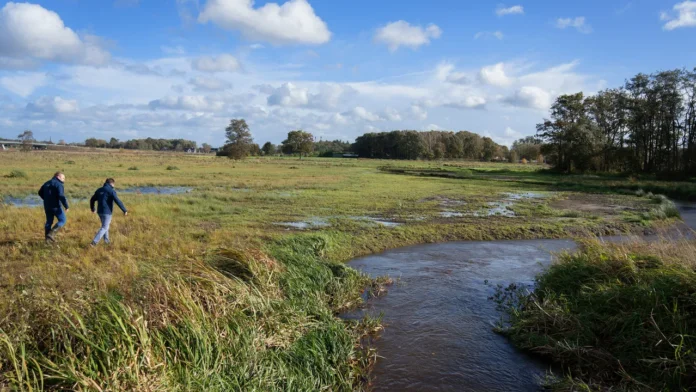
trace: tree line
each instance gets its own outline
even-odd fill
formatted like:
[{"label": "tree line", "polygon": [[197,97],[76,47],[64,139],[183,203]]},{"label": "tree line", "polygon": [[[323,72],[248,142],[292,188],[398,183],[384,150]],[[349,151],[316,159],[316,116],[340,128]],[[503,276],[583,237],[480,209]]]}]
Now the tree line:
[{"label": "tree line", "polygon": [[405,159],[409,160],[422,159],[463,159],[491,161],[508,159],[509,151],[507,147],[497,144],[490,138],[466,131],[455,132],[445,131],[433,131],[421,132],[410,130],[375,133],[368,133],[358,137],[352,147],[354,153],[366,158],[393,159]]},{"label": "tree line", "polygon": [[623,87],[603,90],[593,96],[586,96],[582,93],[563,95],[557,98],[551,109],[550,118],[537,125],[537,135],[543,144],[542,149],[550,162],[559,170],[564,172],[589,170],[651,173],[672,176],[694,175],[696,171],[696,70],[690,71],[677,69],[649,74],[639,74],[626,81]]},{"label": "tree line", "polygon": [[[114,138],[112,138],[108,141],[102,139],[92,138],[88,138],[84,143],[86,147],[99,148],[125,149],[140,150],[169,151],[185,151],[197,148],[197,142],[183,139],[157,139],[151,138],[139,139],[135,139],[124,141]],[[201,148],[209,152],[211,148],[208,144],[204,143]]]}]

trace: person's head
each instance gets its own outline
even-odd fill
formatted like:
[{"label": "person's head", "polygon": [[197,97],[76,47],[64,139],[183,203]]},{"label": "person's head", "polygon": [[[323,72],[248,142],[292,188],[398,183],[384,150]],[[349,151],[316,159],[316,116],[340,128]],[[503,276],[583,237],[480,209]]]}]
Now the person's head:
[{"label": "person's head", "polygon": [[110,186],[115,187],[115,180],[112,178],[107,178],[105,182],[107,184],[112,185]]},{"label": "person's head", "polygon": [[64,173],[59,171],[54,174],[54,177],[62,182],[66,181],[65,180],[65,176]]}]

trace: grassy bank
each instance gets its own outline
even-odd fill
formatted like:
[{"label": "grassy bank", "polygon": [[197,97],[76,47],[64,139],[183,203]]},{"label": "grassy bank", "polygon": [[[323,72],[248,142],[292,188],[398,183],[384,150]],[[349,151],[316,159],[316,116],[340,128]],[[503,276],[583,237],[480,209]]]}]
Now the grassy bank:
[{"label": "grassy bank", "polygon": [[[358,305],[368,280],[341,263],[353,257],[409,244],[443,241],[566,237],[587,232],[609,234],[645,229],[674,222],[670,216],[656,212],[661,203],[632,195],[599,195],[591,202],[613,206],[610,211],[575,207],[576,199],[589,206],[584,193],[558,192],[551,186],[476,179],[424,178],[394,175],[377,170],[385,162],[332,159],[254,159],[239,163],[216,157],[110,151],[85,154],[47,152],[23,154],[16,152],[0,154],[0,197],[22,199],[31,194],[58,169],[67,173],[66,191],[71,202],[67,225],[57,246],[45,245],[42,239],[43,212],[39,209],[0,204],[0,389],[165,390],[354,390],[363,388],[367,370],[375,355],[358,345],[361,336],[377,328],[373,320],[355,324],[335,317],[340,311]],[[129,217],[115,215],[111,230],[113,245],[92,249],[87,246],[99,224],[85,201],[107,177],[116,177],[116,190],[144,186],[192,188],[190,193],[171,195],[119,193],[129,210]],[[298,230],[285,224],[320,220],[321,224]],[[499,203],[514,217],[486,213]],[[535,193],[542,197],[510,199],[522,193]],[[531,168],[519,166],[520,176]],[[425,169],[431,163],[412,163]]]},{"label": "grassy bank", "polygon": [[501,330],[519,347],[547,357],[562,368],[563,378],[550,381],[552,389],[561,391],[602,390],[650,391],[655,390],[691,390],[696,387],[696,320],[693,315],[696,310],[696,243],[683,240],[679,242],[635,243],[608,246],[597,242],[588,242],[576,253],[561,255],[556,263],[537,280],[537,286],[532,293],[514,286],[500,292],[497,298],[509,316],[510,325]]}]

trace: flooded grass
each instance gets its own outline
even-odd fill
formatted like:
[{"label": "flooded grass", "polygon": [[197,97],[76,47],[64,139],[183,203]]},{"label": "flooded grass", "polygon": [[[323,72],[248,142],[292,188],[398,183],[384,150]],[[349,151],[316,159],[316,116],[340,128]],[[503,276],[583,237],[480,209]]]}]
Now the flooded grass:
[{"label": "flooded grass", "polygon": [[[56,247],[43,242],[43,211],[39,208],[0,208],[0,388],[41,390],[41,382],[57,390],[92,389],[96,385],[105,390],[353,390],[363,388],[375,354],[358,346],[364,332],[375,329],[375,322],[348,323],[335,315],[362,302],[361,293],[371,282],[341,262],[363,255],[411,244],[448,241],[566,237],[579,230],[608,235],[646,226],[622,220],[621,215],[607,216],[590,212],[569,222],[550,219],[556,211],[546,199],[516,201],[517,219],[468,216],[444,219],[438,215],[443,209],[464,213],[484,206],[505,192],[551,192],[552,187],[499,182],[484,179],[432,178],[393,175],[379,170],[380,161],[345,161],[329,159],[250,159],[240,163],[208,156],[112,151],[81,154],[50,152],[0,152],[0,166],[23,171],[27,176],[3,177],[0,183],[0,198],[32,196],[57,169],[66,171],[66,193],[72,206]],[[100,222],[80,200],[88,199],[107,177],[114,177],[130,215],[114,217],[111,230],[112,246],[92,249],[87,246]],[[302,222],[312,224],[318,217],[329,225],[300,230],[273,223]],[[637,212],[658,206],[647,198],[631,196]],[[667,224],[675,219],[650,214],[649,225]],[[437,200],[419,201],[438,196],[455,201],[444,207]],[[429,168],[429,162],[413,162],[414,167]],[[145,197],[122,191],[138,188]]]}]

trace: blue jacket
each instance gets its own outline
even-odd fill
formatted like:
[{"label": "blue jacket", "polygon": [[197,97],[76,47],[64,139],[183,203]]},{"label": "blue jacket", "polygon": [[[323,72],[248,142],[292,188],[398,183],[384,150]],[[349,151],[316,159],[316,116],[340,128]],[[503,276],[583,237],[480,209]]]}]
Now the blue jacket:
[{"label": "blue jacket", "polygon": [[90,207],[93,212],[95,211],[94,203],[98,203],[97,213],[103,215],[111,215],[113,212],[113,203],[115,202],[124,213],[127,212],[126,208],[118,197],[115,190],[112,185],[105,183],[103,187],[99,188],[92,197],[90,201]]},{"label": "blue jacket", "polygon": [[60,209],[62,204],[66,210],[69,208],[67,200],[64,194],[64,189],[63,182],[54,177],[43,185],[39,190],[38,194],[44,203],[44,209],[49,210]]}]

